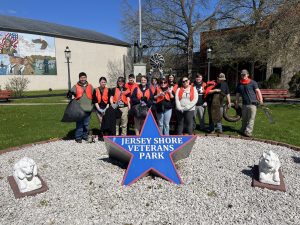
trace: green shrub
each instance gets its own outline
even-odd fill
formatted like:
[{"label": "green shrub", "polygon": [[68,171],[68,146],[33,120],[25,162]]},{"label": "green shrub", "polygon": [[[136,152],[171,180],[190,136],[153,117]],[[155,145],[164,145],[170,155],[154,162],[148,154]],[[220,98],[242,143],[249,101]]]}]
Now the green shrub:
[{"label": "green shrub", "polygon": [[281,78],[279,74],[274,74],[276,73],[272,74],[271,75],[268,80],[262,82],[262,88],[266,88],[270,89],[277,88],[277,87],[281,82]]},{"label": "green shrub", "polygon": [[300,71],[298,72],[292,77],[290,82],[289,83],[289,91],[295,94],[295,97],[300,97]]}]

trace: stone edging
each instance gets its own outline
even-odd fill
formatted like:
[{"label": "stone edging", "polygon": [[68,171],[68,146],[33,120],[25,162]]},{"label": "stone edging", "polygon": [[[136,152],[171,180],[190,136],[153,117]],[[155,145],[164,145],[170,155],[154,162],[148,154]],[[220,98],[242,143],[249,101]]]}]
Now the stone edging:
[{"label": "stone edging", "polygon": [[36,142],[28,144],[26,144],[18,146],[12,147],[2,150],[0,150],[0,155],[8,152],[19,150],[23,148],[32,146],[37,145],[53,142],[60,140],[63,140],[60,138],[55,138],[51,139],[43,141]]},{"label": "stone edging", "polygon": [[[296,151],[300,151],[300,147],[296,146],[281,142],[270,140],[255,138],[246,137],[240,136],[231,135],[219,134],[198,134],[195,136],[204,137],[221,137],[237,139],[245,140],[249,140],[261,142],[273,145],[275,145],[289,148]],[[26,144],[19,146],[9,148],[2,150],[0,150],[0,155],[9,152],[19,150],[25,147],[29,147],[31,146],[43,144],[58,141],[63,139],[61,138],[55,138],[49,140],[31,143],[30,144]]]}]

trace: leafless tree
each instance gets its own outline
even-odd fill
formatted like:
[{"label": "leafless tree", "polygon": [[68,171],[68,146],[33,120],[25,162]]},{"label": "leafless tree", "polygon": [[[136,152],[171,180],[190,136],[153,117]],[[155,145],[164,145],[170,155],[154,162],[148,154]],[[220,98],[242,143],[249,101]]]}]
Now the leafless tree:
[{"label": "leafless tree", "polygon": [[125,78],[126,79],[127,78],[129,74],[133,72],[133,66],[132,68],[133,62],[133,52],[130,48],[125,56],[124,54],[122,59],[109,60],[107,64],[107,74],[109,79],[108,80],[108,85],[111,86],[111,85],[114,86],[117,79],[117,78],[121,76]]},{"label": "leafless tree", "polygon": [[300,51],[300,0],[286,0],[281,6],[278,11],[273,17],[271,23],[271,27],[269,47],[271,51],[273,58],[280,58],[283,64],[290,66],[291,63],[295,64],[295,63],[299,65],[300,57],[299,53]]},{"label": "leafless tree", "polygon": [[271,48],[270,43],[270,32],[274,27],[275,21],[279,22],[281,19],[278,13],[279,13],[286,1],[282,0],[225,0],[222,5],[222,16],[219,22],[219,28],[231,28],[227,30],[220,30],[218,35],[217,33],[215,37],[212,37],[212,42],[214,46],[214,52],[218,60],[219,58],[219,63],[235,63],[236,60],[245,60],[251,62],[252,67],[250,72],[253,74],[255,64],[267,62],[274,49]]},{"label": "leafless tree", "polygon": [[18,96],[19,97],[23,96],[24,92],[27,88],[29,83],[30,83],[29,79],[24,77],[23,75],[19,76],[16,76],[9,79],[5,86],[5,89],[10,90],[12,90],[14,94],[14,96]]},{"label": "leafless tree", "polygon": [[[195,45],[195,35],[198,35],[200,30],[207,28],[210,21],[217,16],[221,0],[212,8],[209,7],[212,1],[208,0],[143,0],[142,8],[143,40],[144,44],[148,45],[150,53],[152,52],[159,51],[163,53],[169,53],[176,54],[180,53],[186,55],[187,66],[188,74],[191,75],[192,73],[193,53]],[[125,0],[123,9],[123,19],[122,23],[123,31],[128,40],[133,42],[138,38],[138,12],[130,6],[131,5]]]}]

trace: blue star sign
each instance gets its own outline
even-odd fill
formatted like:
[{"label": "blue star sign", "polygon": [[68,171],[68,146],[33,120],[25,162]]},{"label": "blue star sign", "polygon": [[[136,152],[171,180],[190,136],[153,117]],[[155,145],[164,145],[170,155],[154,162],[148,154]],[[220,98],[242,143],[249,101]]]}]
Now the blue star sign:
[{"label": "blue star sign", "polygon": [[142,129],[140,136],[106,136],[105,141],[109,156],[124,162],[129,162],[122,184],[125,185],[130,185],[150,172],[176,184],[181,184],[182,182],[179,176],[174,163],[179,160],[188,157],[194,144],[196,136],[190,135],[173,135],[169,136],[161,135],[151,111],[149,110]]}]

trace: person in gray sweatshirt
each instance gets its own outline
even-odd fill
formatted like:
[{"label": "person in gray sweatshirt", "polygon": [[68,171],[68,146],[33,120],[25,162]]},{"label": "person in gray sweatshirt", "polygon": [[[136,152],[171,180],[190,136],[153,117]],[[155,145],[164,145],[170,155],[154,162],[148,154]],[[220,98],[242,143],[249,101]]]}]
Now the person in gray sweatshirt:
[{"label": "person in gray sweatshirt", "polygon": [[177,134],[182,135],[184,130],[186,130],[189,135],[193,135],[193,120],[195,108],[196,104],[198,100],[198,94],[196,88],[192,85],[190,83],[190,79],[186,76],[184,76],[181,81],[180,86],[176,91],[175,97],[177,116],[178,125],[177,130]]}]

